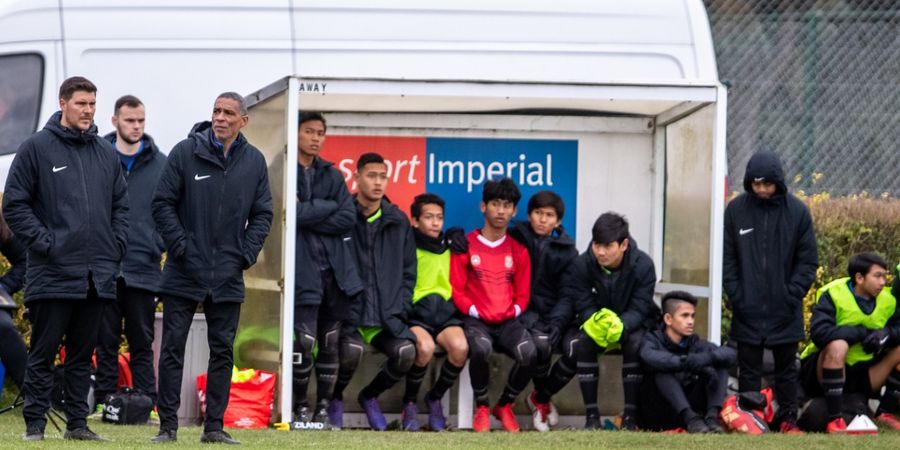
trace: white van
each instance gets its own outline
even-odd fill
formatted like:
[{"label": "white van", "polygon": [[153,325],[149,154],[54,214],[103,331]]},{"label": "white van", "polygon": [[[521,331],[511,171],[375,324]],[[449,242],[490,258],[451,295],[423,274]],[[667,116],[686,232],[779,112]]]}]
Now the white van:
[{"label": "white van", "polygon": [[[485,178],[501,173],[542,186],[572,185],[565,215],[580,250],[590,241],[590,227],[599,212],[614,210],[628,217],[635,241],[655,259],[660,293],[677,287],[707,300],[698,312],[698,332],[717,342],[720,329],[722,212],[725,192],[725,88],[719,83],[708,20],[701,0],[461,0],[457,1],[371,0],[169,0],[116,2],[93,0],[0,0],[0,155],[0,176],[4,182],[11,157],[21,140],[40,127],[57,108],[57,87],[67,76],[84,75],[99,86],[97,124],[106,133],[115,98],[134,93],[147,104],[147,130],[166,152],[198,121],[208,119],[214,97],[227,89],[247,94],[252,106],[246,134],[272,161],[295,158],[297,109],[324,110],[329,120],[329,140],[323,155],[347,169],[362,145],[386,145],[385,151],[396,151],[391,198],[405,179],[410,186],[460,191],[459,198],[476,194]],[[293,284],[292,201],[276,212],[276,224],[267,244],[273,248],[248,275],[248,291],[269,292],[242,315],[242,326],[279,327],[275,321],[289,317]],[[290,376],[281,377],[277,411],[289,417]],[[290,170],[270,176],[275,195],[292,187]],[[290,349],[290,326],[281,324],[281,350]],[[462,428],[471,423],[471,411],[461,408],[455,418]],[[412,140],[419,146],[408,151],[393,144]],[[575,401],[559,405],[564,413],[580,408]],[[526,151],[517,146],[524,142],[538,146]],[[277,366],[278,352],[268,363]],[[618,401],[614,393],[603,400]]]},{"label": "white van", "polygon": [[[165,153],[190,130],[192,123],[209,118],[213,97],[226,89],[246,93],[289,73],[320,77],[553,82],[593,82],[598,80],[659,81],[666,80],[684,82],[716,79],[716,68],[707,18],[701,0],[577,1],[461,1],[193,0],[0,0],[0,156],[0,186],[4,185],[11,157],[22,140],[41,127],[58,106],[58,87],[67,76],[84,75],[99,87],[96,121],[102,133],[112,130],[109,119],[114,101],[123,94],[138,95],[147,107],[147,130]],[[310,89],[327,90],[327,85],[310,85]]]}]

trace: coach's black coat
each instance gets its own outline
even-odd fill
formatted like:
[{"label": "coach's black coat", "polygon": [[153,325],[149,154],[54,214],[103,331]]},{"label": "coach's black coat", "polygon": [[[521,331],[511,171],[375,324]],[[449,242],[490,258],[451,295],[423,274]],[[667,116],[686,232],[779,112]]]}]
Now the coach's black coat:
[{"label": "coach's black coat", "polygon": [[[122,262],[122,274],[128,287],[143,289],[155,293],[159,286],[161,270],[160,261],[164,246],[152,216],[151,204],[156,187],[166,163],[166,157],[158,148],[150,135],[143,134],[143,149],[136,157],[130,171],[123,171],[127,184],[129,203],[129,231],[127,249]],[[116,136],[114,132],[103,137],[113,144]]]},{"label": "coach's black coat", "polygon": [[[769,152],[760,152],[753,156],[748,163],[743,182],[745,191],[729,203],[725,211],[724,232],[723,284],[733,310],[731,338],[738,342],[754,345],[776,345],[797,342],[804,339],[803,314],[803,299],[815,278],[818,263],[815,234],[809,210],[802,201],[787,192],[782,168],[777,156]],[[776,184],[776,194],[770,199],[761,198],[753,192],[752,183],[755,179],[771,180]]]},{"label": "coach's black coat", "polygon": [[85,132],[63,127],[60,121],[63,113],[57,112],[48,121],[43,129],[28,139],[20,146],[10,169],[3,198],[4,217],[12,230],[28,249],[25,301],[47,298],[58,299],[81,299],[87,296],[90,276],[100,298],[116,299],[116,280],[127,244],[128,230],[128,196],[120,161],[110,143],[98,136],[95,124]]},{"label": "coach's black coat", "polygon": [[577,316],[578,325],[583,324],[594,313],[602,308],[610,309],[619,316],[628,332],[638,327],[652,329],[659,321],[659,309],[654,300],[654,295],[656,280],[655,268],[652,260],[647,254],[640,250],[633,238],[629,236],[629,245],[626,251],[621,265],[618,269],[619,274],[611,289],[605,287],[601,277],[607,276],[597,262],[596,258],[590,248],[578,256],[572,264],[567,283],[569,287]]},{"label": "coach's black coat", "polygon": [[209,121],[196,124],[188,138],[177,144],[171,152],[152,202],[153,216],[168,251],[160,289],[160,293],[201,301],[210,295],[213,302],[244,302],[243,271],[254,264],[270,230],[273,216],[271,195],[265,157],[240,134],[230,148],[228,158],[223,158],[211,139]]}]

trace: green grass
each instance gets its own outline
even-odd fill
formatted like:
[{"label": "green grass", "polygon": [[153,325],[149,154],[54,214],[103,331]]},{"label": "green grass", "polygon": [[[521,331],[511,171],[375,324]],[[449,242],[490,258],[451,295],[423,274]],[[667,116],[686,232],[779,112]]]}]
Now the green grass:
[{"label": "green grass", "polygon": [[[231,434],[247,446],[264,449],[317,447],[374,449],[379,448],[406,448],[415,450],[433,448],[503,448],[557,450],[588,447],[620,449],[637,449],[644,448],[697,450],[702,449],[730,450],[735,449],[853,449],[900,448],[900,432],[886,432],[876,436],[829,436],[825,435],[785,436],[774,434],[766,436],[751,436],[733,435],[711,436],[670,435],[658,433],[632,433],[605,431],[595,432],[573,431],[556,431],[549,433],[524,432],[517,435],[496,431],[486,435],[478,435],[468,432],[425,433],[351,431],[329,432],[283,432],[271,430],[230,430]],[[48,425],[45,442],[27,443],[21,441],[24,426],[20,411],[0,415],[0,448],[107,448],[111,449],[142,448],[201,447],[199,443],[200,427],[183,427],[179,432],[179,442],[171,445],[152,445],[147,440],[157,432],[154,426],[117,426],[91,421],[88,426],[113,442],[104,444],[66,442],[52,426]]]}]

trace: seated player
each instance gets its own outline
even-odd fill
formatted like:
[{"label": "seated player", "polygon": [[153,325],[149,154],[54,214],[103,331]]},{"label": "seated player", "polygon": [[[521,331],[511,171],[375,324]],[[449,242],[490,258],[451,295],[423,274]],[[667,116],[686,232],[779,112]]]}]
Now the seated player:
[{"label": "seated player", "polygon": [[530,296],[530,261],[526,248],[507,236],[507,227],[516,210],[516,206],[521,196],[517,186],[508,177],[500,180],[486,182],[483,187],[483,199],[480,206],[485,219],[483,228],[468,233],[468,253],[451,255],[451,282],[454,301],[459,311],[466,315],[464,325],[469,347],[469,369],[476,405],[473,427],[475,432],[489,432],[490,418],[488,389],[490,373],[489,360],[494,348],[514,358],[515,364],[509,375],[507,384],[493,411],[505,430],[518,433],[519,429],[512,407],[515,400],[531,379],[536,353],[531,336],[519,317],[528,308]]},{"label": "seated player", "polygon": [[372,381],[360,391],[358,399],[372,429],[378,431],[386,430],[387,424],[377,397],[406,376],[415,359],[415,336],[404,321],[405,312],[412,306],[412,295],[416,277],[416,255],[415,240],[407,216],[384,196],[388,181],[387,166],[382,156],[375,153],[366,153],[359,157],[355,176],[359,191],[355,198],[357,218],[352,234],[357,265],[364,287],[353,307],[349,324],[357,328],[349,331],[346,325],[341,333],[339,372],[328,414],[333,427],[340,428],[343,424],[342,393],[362,359],[365,341],[387,356],[387,360]]},{"label": "seated player", "polygon": [[417,275],[415,288],[413,292],[413,306],[408,315],[407,322],[416,338],[416,358],[407,376],[406,390],[403,399],[404,405],[400,424],[404,430],[415,431],[419,429],[416,403],[428,364],[432,358],[436,341],[447,353],[447,359],[443,364],[439,375],[424,398],[429,410],[429,426],[434,432],[446,429],[446,422],[441,403],[444,394],[451,388],[465,364],[468,354],[468,344],[462,326],[462,319],[453,302],[450,280],[451,243],[443,233],[445,201],[435,194],[425,193],[415,197],[410,209],[416,245],[417,265]]},{"label": "seated player", "polygon": [[896,417],[900,395],[900,322],[898,315],[896,296],[898,288],[898,277],[894,282],[893,289],[885,288],[888,267],[884,259],[874,253],[860,253],[851,258],[848,265],[849,278],[840,278],[817,290],[817,304],[813,309],[810,325],[811,344],[801,354],[801,382],[807,397],[825,397],[829,417],[826,431],[830,433],[845,433],[848,425],[840,412],[844,394],[861,393],[870,398],[881,397],[876,414],[876,424],[893,429],[900,429],[900,422]]},{"label": "seated player", "polygon": [[640,348],[645,331],[655,327],[659,320],[659,309],[653,301],[656,278],[653,260],[639,249],[629,233],[628,222],[620,215],[609,212],[601,215],[592,227],[592,240],[590,248],[574,260],[565,281],[581,330],[570,342],[564,344],[574,351],[567,350],[552,368],[546,385],[537,387],[535,401],[546,402],[570,380],[573,374],[577,374],[586,411],[585,428],[596,429],[601,427],[597,402],[599,371],[598,356],[610,349],[621,347],[623,358],[622,376],[623,380],[624,410],[622,417],[622,429],[636,430],[638,413],[638,396],[643,377],[639,356]]},{"label": "seated player", "polygon": [[728,347],[720,347],[693,334],[697,299],[687,292],[672,291],[662,297],[663,324],[659,329],[645,333],[640,355],[647,376],[642,390],[639,425],[643,429],[656,431],[683,428],[690,433],[724,433],[718,418],[727,392],[728,368],[736,362],[736,351]]},{"label": "seated player", "polygon": [[[514,221],[508,233],[528,249],[532,268],[531,299],[528,310],[521,316],[533,338],[537,352],[537,360],[533,382],[535,386],[543,386],[547,384],[553,349],[557,347],[563,332],[568,330],[573,334],[578,330],[574,327],[567,327],[573,320],[571,304],[563,295],[565,288],[563,280],[571,262],[579,255],[574,242],[561,225],[565,210],[563,199],[554,192],[545,190],[535,194],[528,200],[528,221]],[[536,389],[526,399],[533,416],[533,425],[537,431],[547,431],[558,423],[558,412],[548,398],[546,402],[536,401]]]}]

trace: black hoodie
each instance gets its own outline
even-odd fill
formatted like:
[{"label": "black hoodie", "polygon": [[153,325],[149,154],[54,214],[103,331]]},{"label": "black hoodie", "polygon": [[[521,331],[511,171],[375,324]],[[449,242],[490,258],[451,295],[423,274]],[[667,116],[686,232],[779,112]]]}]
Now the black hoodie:
[{"label": "black hoodie", "polygon": [[61,112],[57,112],[48,121],[43,129],[25,141],[20,147],[11,166],[3,198],[4,216],[13,232],[28,249],[25,302],[38,299],[82,299],[87,297],[90,276],[100,298],[116,299],[116,280],[126,247],[129,227],[127,190],[120,161],[110,143],[98,136],[95,124],[84,133],[61,126]]},{"label": "black hoodie", "polygon": [[629,332],[637,328],[651,329],[658,324],[660,311],[654,300],[654,294],[656,282],[655,266],[650,256],[640,250],[633,238],[629,236],[629,244],[620,267],[616,270],[618,274],[609,289],[603,279],[608,276],[599,265],[595,256],[590,248],[577,257],[572,264],[566,283],[569,289],[576,313],[577,326],[581,326],[594,313],[602,308],[610,309],[619,316],[625,327],[625,332]]},{"label": "black hoodie", "polygon": [[528,309],[523,315],[527,327],[551,327],[563,332],[572,321],[574,314],[572,302],[565,294],[563,279],[570,269],[570,265],[578,255],[574,242],[562,227],[555,229],[552,236],[543,237],[537,235],[527,221],[514,221],[509,230],[510,236],[525,246],[529,252],[532,270],[531,299]]},{"label": "black hoodie", "polygon": [[168,251],[160,288],[161,293],[202,302],[210,295],[213,302],[244,302],[243,271],[254,264],[269,232],[273,218],[272,201],[265,158],[241,133],[233,143],[227,159],[223,159],[210,137],[211,123],[207,121],[196,124],[188,137],[173,148],[157,187],[152,204],[153,216]]},{"label": "black hoodie", "polygon": [[[724,230],[723,285],[733,310],[731,338],[737,342],[755,345],[776,345],[798,342],[804,338],[802,306],[803,299],[815,278],[818,263],[815,234],[810,213],[805,204],[787,191],[781,164],[777,156],[769,152],[760,152],[753,156],[748,163],[744,179],[744,192],[729,203],[725,210]],[[776,184],[776,193],[772,198],[762,199],[753,192],[752,183],[756,179],[772,181]]]},{"label": "black hoodie", "polygon": [[[145,134],[142,138],[144,148],[137,156],[130,171],[123,170],[127,184],[130,210],[129,221],[129,232],[127,250],[123,259],[121,274],[128,287],[156,292],[159,286],[161,270],[160,261],[164,246],[152,216],[151,203],[157,184],[166,162],[166,156],[160,152],[150,135]],[[109,142],[114,143],[116,136],[115,132],[103,136]]]}]

